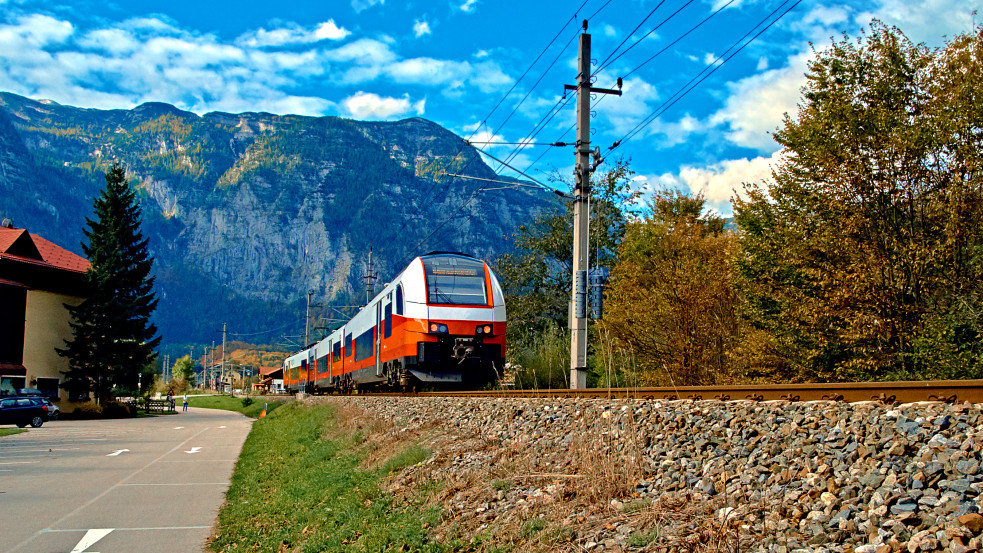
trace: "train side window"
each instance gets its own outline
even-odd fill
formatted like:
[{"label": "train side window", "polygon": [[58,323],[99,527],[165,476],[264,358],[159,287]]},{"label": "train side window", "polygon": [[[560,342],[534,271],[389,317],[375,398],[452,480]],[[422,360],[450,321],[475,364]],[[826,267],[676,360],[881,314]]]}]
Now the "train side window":
[{"label": "train side window", "polygon": [[338,362],[341,358],[341,341],[337,342],[334,342],[333,347],[333,362]]},{"label": "train side window", "polygon": [[385,310],[384,333],[384,337],[389,338],[392,333],[392,303],[386,305]]},{"label": "train side window", "polygon": [[355,338],[354,349],[355,356],[353,360],[360,361],[372,357],[374,350],[374,342],[373,337],[376,327],[372,327]]},{"label": "train side window", "polygon": [[395,301],[396,305],[396,315],[403,315],[403,290],[401,284],[396,287],[396,297]]},{"label": "train side window", "polygon": [[345,356],[348,357],[352,355],[352,336],[350,333],[345,336]]},{"label": "train side window", "polygon": [[327,355],[320,357],[317,361],[317,372],[322,372],[326,370],[328,363],[328,359]]}]

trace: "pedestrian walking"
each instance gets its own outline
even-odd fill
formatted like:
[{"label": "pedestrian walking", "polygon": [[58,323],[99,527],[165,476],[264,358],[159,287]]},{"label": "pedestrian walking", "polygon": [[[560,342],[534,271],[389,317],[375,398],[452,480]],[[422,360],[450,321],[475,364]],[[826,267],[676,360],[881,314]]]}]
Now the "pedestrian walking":
[{"label": "pedestrian walking", "polygon": [[187,393],[186,392],[183,396],[183,411],[185,412],[187,411],[189,402]]}]

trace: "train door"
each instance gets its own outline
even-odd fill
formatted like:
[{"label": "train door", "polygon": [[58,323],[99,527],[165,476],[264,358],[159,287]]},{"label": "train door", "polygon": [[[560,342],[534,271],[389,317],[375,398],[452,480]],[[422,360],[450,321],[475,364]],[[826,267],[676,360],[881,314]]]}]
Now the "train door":
[{"label": "train door", "polygon": [[383,370],[381,360],[381,341],[382,331],[381,316],[383,299],[376,304],[375,315],[375,330],[374,334],[375,350],[375,373],[377,377],[382,376]]},{"label": "train door", "polygon": [[305,391],[309,391],[313,392],[314,388],[314,381],[316,378],[317,367],[316,362],[316,348],[312,348],[308,350],[308,356],[306,376]]}]

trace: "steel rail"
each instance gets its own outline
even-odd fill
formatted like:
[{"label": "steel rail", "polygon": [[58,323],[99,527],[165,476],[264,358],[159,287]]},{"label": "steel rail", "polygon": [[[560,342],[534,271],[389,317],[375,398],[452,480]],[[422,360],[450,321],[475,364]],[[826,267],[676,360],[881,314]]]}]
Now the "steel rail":
[{"label": "steel rail", "polygon": [[929,401],[983,403],[983,380],[969,380],[913,381],[833,383],[768,384],[713,386],[699,386],[569,389],[517,390],[499,389],[471,391],[437,391],[397,393],[387,392],[359,394],[377,396],[447,397],[471,398],[476,397],[520,398],[569,398],[654,399],[675,400],[680,399],[701,400],[806,401],[842,401],[846,402],[877,401],[888,403],[907,403]]}]

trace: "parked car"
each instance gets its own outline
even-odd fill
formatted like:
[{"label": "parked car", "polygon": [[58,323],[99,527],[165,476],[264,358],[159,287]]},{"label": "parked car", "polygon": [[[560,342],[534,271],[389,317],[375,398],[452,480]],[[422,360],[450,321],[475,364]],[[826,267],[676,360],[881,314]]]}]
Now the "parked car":
[{"label": "parked car", "polygon": [[0,399],[0,424],[14,424],[22,428],[29,424],[33,427],[41,427],[45,421],[49,420],[49,408],[43,397],[18,396]]},{"label": "parked car", "polygon": [[43,398],[45,402],[48,407],[48,414],[49,420],[55,420],[59,419],[60,415],[60,408],[49,399],[48,397]]}]

